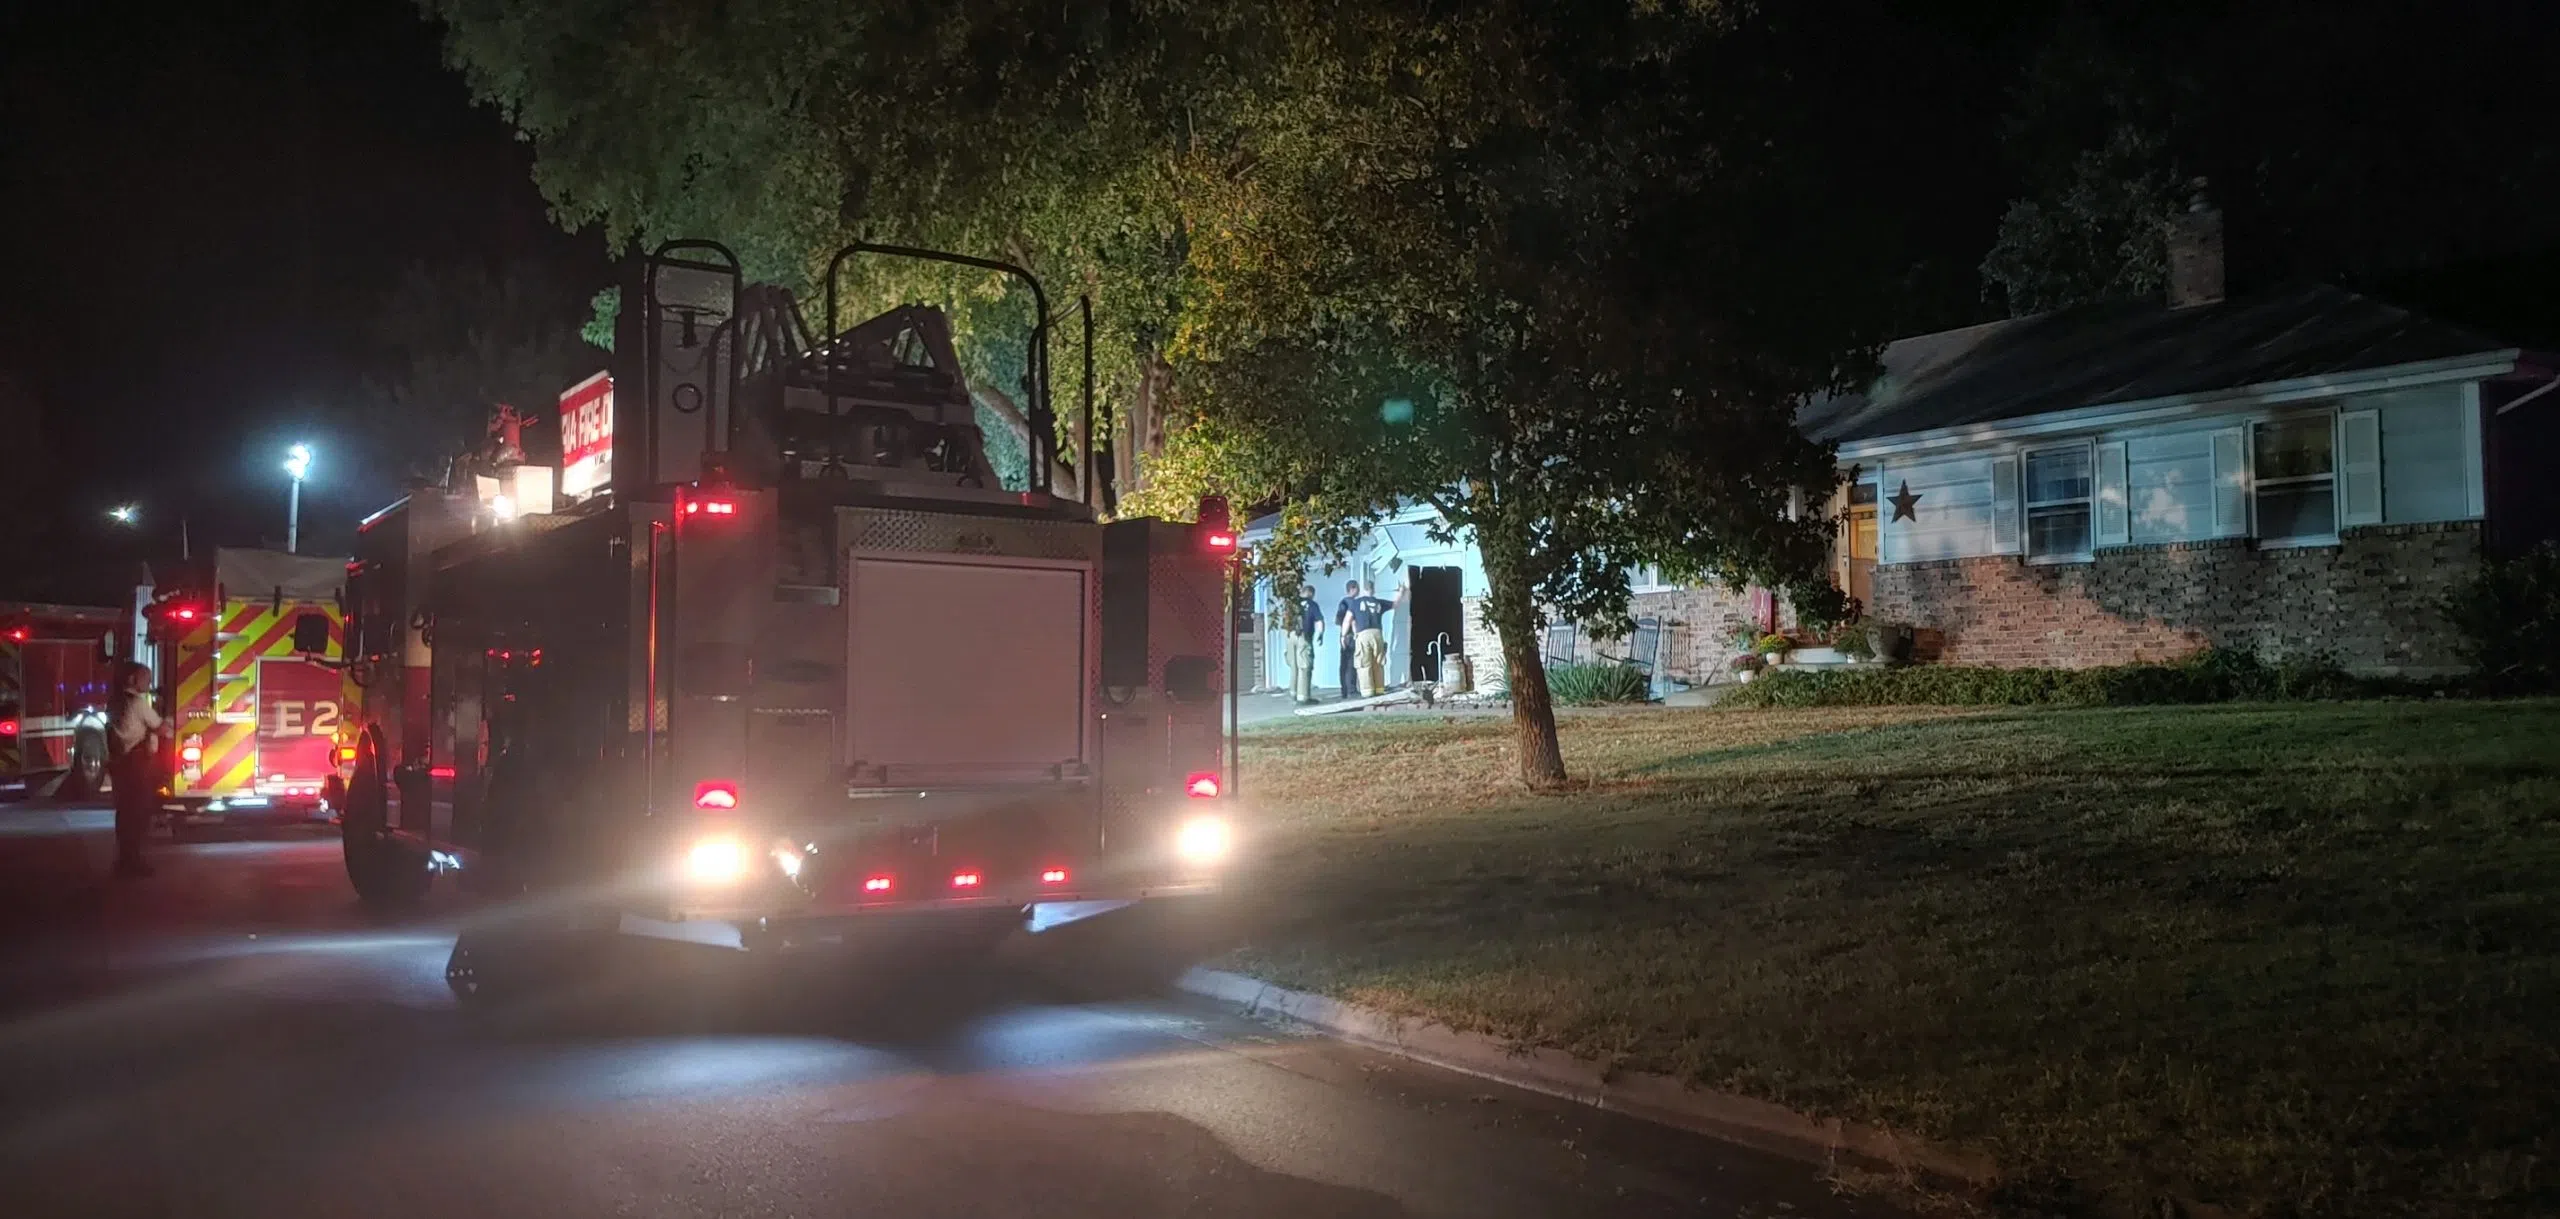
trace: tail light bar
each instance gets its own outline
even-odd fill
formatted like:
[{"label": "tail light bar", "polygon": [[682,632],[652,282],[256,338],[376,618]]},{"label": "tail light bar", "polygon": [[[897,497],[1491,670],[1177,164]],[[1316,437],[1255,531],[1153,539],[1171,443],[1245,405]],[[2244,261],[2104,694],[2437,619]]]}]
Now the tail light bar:
[{"label": "tail light bar", "polygon": [[1217,773],[1204,771],[1191,773],[1185,781],[1185,792],[1188,797],[1198,799],[1215,799],[1221,794],[1223,785]]},{"label": "tail light bar", "polygon": [[726,780],[707,780],[697,784],[694,794],[694,805],[697,809],[713,811],[731,811],[739,807],[738,789],[734,782]]}]

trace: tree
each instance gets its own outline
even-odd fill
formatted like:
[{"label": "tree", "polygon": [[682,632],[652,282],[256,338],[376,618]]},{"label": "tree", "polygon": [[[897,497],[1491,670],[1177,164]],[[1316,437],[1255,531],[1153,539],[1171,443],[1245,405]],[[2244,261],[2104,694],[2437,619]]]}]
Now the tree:
[{"label": "tree", "polygon": [[2067,5],[2024,69],[2009,119],[2008,141],[2028,191],[2009,209],[1983,275],[2017,313],[2156,291],[2163,255],[2152,225],[2187,201],[2189,178],[2201,177],[2228,218],[2230,275],[2237,285],[2313,278],[2369,285],[2452,261],[2502,259],[2560,244],[2560,222],[2546,202],[2560,186],[2560,153],[2546,137],[2551,105],[2538,80],[2560,48],[2560,27],[2527,6],[2423,6],[2391,0],[2341,0],[2315,7],[2270,3],[2211,5]]},{"label": "tree", "polygon": [[1822,575],[1829,525],[1788,505],[1798,495],[1819,503],[1836,482],[1830,453],[1793,429],[1796,403],[1859,369],[1860,338],[1824,298],[1842,282],[1826,258],[1811,147],[1774,139],[1781,120],[1716,19],[1632,9],[1614,14],[1495,4],[1452,17],[1429,10],[1336,10],[1292,30],[1292,63],[1318,65],[1257,98],[1222,162],[1198,164],[1184,186],[1194,284],[1172,357],[1194,415],[1167,452],[1159,494],[1211,489],[1287,503],[1272,559],[1285,570],[1408,500],[1425,500],[1480,547],[1490,584],[1484,615],[1502,642],[1525,782],[1543,788],[1566,777],[1537,638],[1548,613],[1624,627],[1630,564],[1657,562],[1696,575],[1785,586],[1818,611],[1837,596]]},{"label": "tree", "polygon": [[[562,390],[602,366],[602,352],[581,337],[583,292],[520,268],[508,274],[469,262],[412,265],[386,296],[368,328],[384,368],[395,370],[369,383],[361,394],[360,428],[391,468],[427,478],[440,474],[443,462],[482,438],[494,407],[510,404],[532,420],[547,419]],[[557,439],[548,428],[529,427],[525,438],[537,456]]]},{"label": "tree", "polygon": [[[1831,456],[1791,426],[1800,397],[1859,372],[1890,299],[1845,271],[1874,260],[1889,198],[1838,189],[1862,164],[1831,127],[1842,117],[1793,75],[1821,58],[1813,24],[1739,23],[1714,7],[1633,1],[1616,9],[1516,0],[1486,5],[1219,0],[1159,6],[794,2],[735,9],[687,0],[430,0],[469,79],[535,142],[538,178],[565,223],[603,222],[615,242],[712,232],[732,240],[755,276],[809,286],[826,251],[855,235],[1001,255],[1096,299],[1109,417],[1066,426],[1115,426],[1146,486],[1139,504],[1183,516],[1198,491],[1286,503],[1283,549],[1333,546],[1403,499],[1428,499],[1481,546],[1493,584],[1487,615],[1503,641],[1526,781],[1547,786],[1565,777],[1535,637],[1547,612],[1622,623],[1631,562],[1786,586],[1817,600],[1827,525],[1789,503],[1833,485]],[[879,264],[851,287],[871,303],[931,298],[953,309],[983,401],[1019,367],[1024,302],[980,273]]]}]

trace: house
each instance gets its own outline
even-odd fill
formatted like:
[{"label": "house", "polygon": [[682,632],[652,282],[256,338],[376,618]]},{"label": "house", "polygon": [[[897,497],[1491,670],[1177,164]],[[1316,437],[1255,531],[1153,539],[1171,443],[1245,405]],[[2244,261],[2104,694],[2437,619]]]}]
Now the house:
[{"label": "house", "polygon": [[[1896,340],[1881,352],[1881,374],[1863,391],[1812,400],[1798,414],[1807,435],[1836,445],[1844,479],[1830,512],[1841,523],[1833,574],[1873,620],[1913,626],[1924,661],[2069,667],[2176,658],[2210,646],[2243,647],[2271,657],[2319,654],[2358,671],[2428,675],[2459,670],[2457,642],[2438,605],[2484,561],[2560,535],[2560,362],[2327,284],[2223,300],[2218,218],[2200,211],[2173,226],[2169,299],[2107,303]],[[1659,666],[1672,679],[1700,683],[1724,665],[1740,628],[1785,623],[1784,608],[1763,592],[1674,586],[1637,572],[1635,613],[1661,622]],[[1345,565],[1391,587],[1398,560],[1455,567],[1462,630],[1452,634],[1483,675],[1499,672],[1499,650],[1474,613],[1483,573],[1466,543],[1416,548],[1431,519],[1422,508],[1384,524]],[[1406,647],[1391,672],[1420,676]],[[1608,654],[1607,646],[1575,640],[1574,655]],[[1330,573],[1319,585],[1329,606],[1341,584]]]},{"label": "house", "polygon": [[2244,647],[2268,656],[2323,655],[2358,671],[2433,674],[2460,670],[2455,637],[2437,609],[2444,593],[2476,572],[2485,553],[2517,550],[2553,533],[2555,495],[2541,472],[2559,452],[2549,398],[2560,363],[2335,287],[2316,284],[2245,299],[2219,299],[2218,244],[2201,252],[2210,272],[2202,284],[2174,285],[2171,301],[2109,303],[1900,340],[1885,348],[1882,373],[1867,391],[1808,403],[1799,420],[1810,436],[1836,444],[1844,472],[1840,579],[1873,619],[1915,626],[1924,659],[1995,665],[2080,666],[2182,656],[2207,646]]}]

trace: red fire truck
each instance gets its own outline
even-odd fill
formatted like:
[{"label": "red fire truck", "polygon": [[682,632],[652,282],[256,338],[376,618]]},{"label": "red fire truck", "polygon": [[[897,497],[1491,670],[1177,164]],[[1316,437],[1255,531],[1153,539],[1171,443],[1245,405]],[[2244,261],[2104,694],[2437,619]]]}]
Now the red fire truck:
[{"label": "red fire truck", "polygon": [[83,799],[100,793],[106,781],[106,724],[112,701],[113,656],[128,614],[115,609],[24,603],[0,603],[0,796],[52,794],[65,799]]},{"label": "red fire truck", "polygon": [[[833,291],[817,336],[787,293],[741,285],[735,258],[710,243],[680,243],[638,263],[617,334],[615,372],[562,396],[568,478],[500,461],[473,463],[364,522],[350,579],[358,711],[344,818],[345,868],[367,902],[415,900],[439,875],[510,902],[511,918],[475,921],[455,947],[447,978],[465,998],[586,954],[596,937],[710,923],[758,952],[822,941],[858,922],[954,932],[966,943],[1018,929],[1034,903],[1162,898],[1217,890],[1236,834],[1221,696],[1229,534],[1223,526],[1103,520],[1077,498],[996,484],[942,315],[916,306],[838,330]],[[1034,354],[1030,470],[1050,470],[1055,426]],[[1030,279],[1002,263],[856,247],[954,261]]]},{"label": "red fire truck", "polygon": [[155,588],[148,616],[173,740],[164,805],[179,819],[210,817],[319,817],[331,812],[326,794],[338,781],[339,739],[350,698],[343,656],[345,559],[222,547],[209,563],[186,564]]}]

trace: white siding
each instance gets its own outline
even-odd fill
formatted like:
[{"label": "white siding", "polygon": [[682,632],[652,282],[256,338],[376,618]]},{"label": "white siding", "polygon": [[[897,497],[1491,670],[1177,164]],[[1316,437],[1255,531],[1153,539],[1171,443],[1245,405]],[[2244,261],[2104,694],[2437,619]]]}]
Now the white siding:
[{"label": "white siding", "polygon": [[2472,515],[2468,484],[2473,457],[2466,450],[2462,386],[2444,386],[2360,398],[2353,404],[2379,408],[2381,435],[2382,521],[2404,523],[2462,519]]},{"label": "white siding", "polygon": [[2131,516],[2130,541],[2139,544],[2202,539],[2215,536],[2214,439],[2210,429],[2128,439],[2126,445],[2128,508]]},{"label": "white siding", "polygon": [[[2003,457],[2010,465],[2011,502],[1995,521],[1993,485],[1994,456],[1973,454],[1918,462],[1893,462],[1881,468],[1879,519],[1880,560],[1884,562],[1906,562],[2015,552],[2015,457]],[[1898,520],[1893,500],[1906,489],[1917,498],[1912,519]],[[2009,525],[2006,537],[1997,532],[1999,522]]]}]

